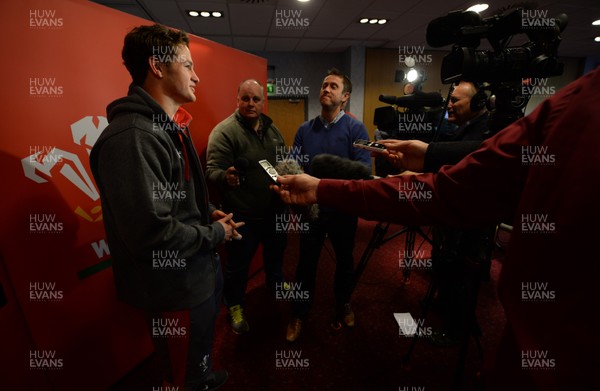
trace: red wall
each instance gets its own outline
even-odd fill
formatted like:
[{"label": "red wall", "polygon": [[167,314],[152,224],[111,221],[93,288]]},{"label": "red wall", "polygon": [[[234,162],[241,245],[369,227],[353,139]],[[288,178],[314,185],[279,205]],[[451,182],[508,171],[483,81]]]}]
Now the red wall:
[{"label": "red wall", "polygon": [[[0,68],[4,77],[1,102],[3,116],[0,132],[0,177],[3,183],[0,207],[0,282],[9,302],[0,310],[0,389],[72,389],[103,390],[115,382],[151,352],[151,346],[139,312],[116,301],[109,255],[105,242],[99,197],[89,169],[89,152],[99,133],[106,126],[105,107],[111,101],[126,94],[130,78],[121,62],[120,53],[124,36],[133,27],[150,22],[83,0],[21,0],[1,3],[0,9],[5,21]],[[234,110],[237,87],[240,81],[252,77],[266,83],[266,60],[193,36],[191,50],[200,80],[196,103],[185,107],[194,117],[191,128],[197,149],[204,152],[210,129]]]}]

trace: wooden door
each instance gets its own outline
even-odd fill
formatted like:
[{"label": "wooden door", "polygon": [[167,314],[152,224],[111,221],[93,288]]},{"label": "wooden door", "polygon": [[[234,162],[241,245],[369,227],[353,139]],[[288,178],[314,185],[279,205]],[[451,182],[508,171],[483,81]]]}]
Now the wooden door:
[{"label": "wooden door", "polygon": [[296,132],[301,124],[307,120],[306,98],[268,98],[268,115],[273,121],[275,125],[281,132],[285,140],[287,146],[292,146]]}]

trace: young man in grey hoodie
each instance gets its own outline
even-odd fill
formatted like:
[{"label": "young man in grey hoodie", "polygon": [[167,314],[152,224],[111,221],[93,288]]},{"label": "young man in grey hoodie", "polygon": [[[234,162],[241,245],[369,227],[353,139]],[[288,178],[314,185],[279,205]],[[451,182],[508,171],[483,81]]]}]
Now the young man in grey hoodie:
[{"label": "young man in grey hoodie", "polygon": [[91,168],[100,192],[106,233],[113,260],[113,269],[118,299],[145,311],[157,356],[164,370],[164,385],[175,385],[189,391],[216,389],[226,382],[228,375],[226,371],[216,372],[211,371],[211,354],[214,332],[214,323],[221,304],[222,276],[219,257],[215,250],[216,246],[237,236],[236,227],[243,225],[232,221],[232,216],[215,209],[209,202],[201,165],[189,133],[190,115],[180,105],[196,101],[195,90],[199,80],[194,71],[187,34],[157,25],[136,27],[125,37],[122,58],[133,79],[128,95],[109,104],[107,111],[109,124],[95,144],[90,155]]}]

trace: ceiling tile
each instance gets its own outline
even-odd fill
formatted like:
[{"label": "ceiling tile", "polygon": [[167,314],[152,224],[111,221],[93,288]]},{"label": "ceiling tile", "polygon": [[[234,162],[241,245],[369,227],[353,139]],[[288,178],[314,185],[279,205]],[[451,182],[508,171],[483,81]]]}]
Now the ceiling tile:
[{"label": "ceiling tile", "polygon": [[293,51],[298,43],[300,42],[300,38],[268,38],[265,50],[270,51]]},{"label": "ceiling tile", "polygon": [[265,50],[266,38],[260,37],[254,37],[234,36],[233,41],[234,47],[235,47],[241,50],[250,51],[261,51]]},{"label": "ceiling tile", "polygon": [[[247,47],[280,48],[290,42],[289,51],[326,51],[338,50],[346,42],[360,41],[368,47],[397,47],[397,44],[424,45],[427,25],[436,17],[446,15],[449,11],[464,9],[474,2],[469,0],[316,0],[301,4],[294,0],[93,0],[98,3],[202,36],[210,36],[221,42],[243,50]],[[596,0],[570,0],[566,3],[550,0],[538,0],[540,10],[547,10],[551,18],[563,12],[568,15],[569,21],[559,48],[559,54],[583,57],[591,55],[600,58],[600,44],[593,42],[594,37],[600,35],[600,26],[592,26],[590,22],[600,18],[600,3]],[[185,14],[186,10],[201,7],[225,11],[225,18],[200,21]],[[481,14],[484,19],[513,8],[515,4],[523,4],[514,0],[493,0],[493,5]],[[276,21],[283,11],[287,11],[287,18],[308,19],[309,27],[296,29],[284,28]],[[362,16],[386,17],[390,19],[386,25],[368,29],[360,29],[356,22]],[[520,37],[514,37],[511,45],[516,45]],[[330,41],[342,39],[337,44]],[[293,49],[290,44],[298,42]],[[485,41],[480,48],[487,47]],[[240,48],[237,43],[247,45]]]}]

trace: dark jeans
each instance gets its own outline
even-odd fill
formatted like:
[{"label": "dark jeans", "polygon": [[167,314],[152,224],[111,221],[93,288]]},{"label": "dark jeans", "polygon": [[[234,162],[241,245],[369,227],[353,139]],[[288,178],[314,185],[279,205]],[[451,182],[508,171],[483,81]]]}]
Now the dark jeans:
[{"label": "dark jeans", "polygon": [[336,265],[334,287],[336,309],[349,302],[353,287],[354,272],[353,257],[353,252],[358,219],[356,217],[334,212],[322,212],[318,219],[310,222],[308,232],[300,234],[300,257],[296,272],[296,283],[300,283],[300,289],[308,292],[308,300],[294,301],[293,306],[294,315],[302,320],[306,318],[314,301],[317,267],[321,252],[325,239],[329,237],[336,256]]},{"label": "dark jeans", "polygon": [[216,275],[216,284],[214,294],[197,306],[187,310],[167,312],[147,312],[146,314],[156,355],[165,380],[177,385],[183,384],[187,388],[192,389],[202,383],[212,370],[212,358],[211,353],[213,345],[215,321],[219,312],[222,298],[223,286],[223,279],[219,262],[217,260],[218,269]]},{"label": "dark jeans", "polygon": [[284,251],[287,244],[287,233],[276,231],[275,214],[271,215],[263,220],[245,220],[243,216],[234,214],[234,222],[244,221],[245,225],[236,230],[242,235],[242,240],[232,240],[226,244],[227,252],[227,259],[225,267],[225,302],[228,308],[235,305],[244,306],[244,299],[247,286],[249,267],[260,243],[263,248],[263,264],[266,277],[266,284],[269,289],[274,291],[277,283],[283,282],[282,268]]}]

